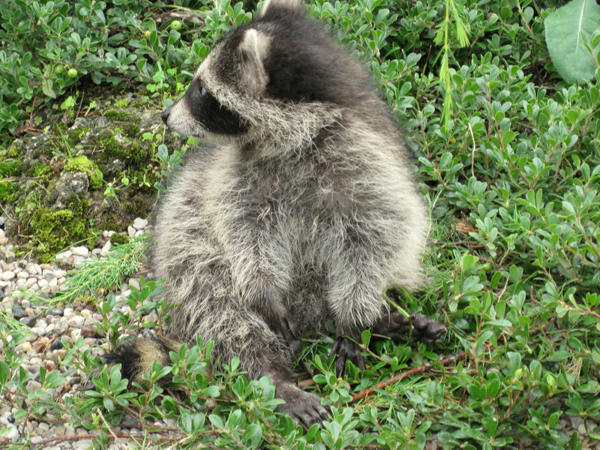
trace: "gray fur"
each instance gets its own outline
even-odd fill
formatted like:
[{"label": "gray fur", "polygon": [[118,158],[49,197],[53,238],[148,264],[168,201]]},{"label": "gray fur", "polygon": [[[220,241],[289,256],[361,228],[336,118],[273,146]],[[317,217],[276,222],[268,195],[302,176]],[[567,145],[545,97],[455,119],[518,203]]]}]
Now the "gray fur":
[{"label": "gray fur", "polygon": [[[304,411],[296,405],[286,410],[305,426],[324,417],[317,400],[292,386],[288,372],[296,352],[282,336],[282,320],[289,325],[290,334],[324,332],[325,321],[332,320],[339,336],[355,336],[391,313],[381,294],[390,283],[400,283],[412,291],[423,283],[421,256],[428,229],[428,214],[414,182],[402,139],[383,102],[372,89],[361,93],[361,101],[319,102],[285,102],[265,95],[269,79],[264,63],[272,45],[268,24],[249,25],[237,51],[246,53],[237,67],[229,67],[228,72],[240,74],[235,84],[223,78],[221,63],[230,47],[219,42],[195,74],[218,102],[237,114],[249,128],[240,136],[216,136],[196,121],[189,101],[183,99],[173,105],[165,116],[169,128],[220,143],[212,152],[190,161],[177,178],[157,217],[154,259],[156,277],[166,278],[165,299],[180,306],[171,314],[170,337],[178,341],[193,342],[196,334],[215,341],[214,355],[226,363],[236,356],[241,358],[241,368],[254,377],[271,374],[280,394],[290,404],[305,404]],[[339,49],[339,69],[363,83],[368,77],[361,66]],[[300,8],[294,0],[271,0],[265,8]]]}]

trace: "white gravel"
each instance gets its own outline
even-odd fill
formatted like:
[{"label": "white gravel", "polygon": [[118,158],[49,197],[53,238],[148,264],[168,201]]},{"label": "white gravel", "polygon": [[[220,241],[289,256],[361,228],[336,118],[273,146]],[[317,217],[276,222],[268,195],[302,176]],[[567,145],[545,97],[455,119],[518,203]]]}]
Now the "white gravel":
[{"label": "white gravel", "polygon": [[[25,384],[27,392],[32,393],[42,388],[39,376],[40,368],[44,366],[47,372],[61,368],[61,361],[66,357],[66,350],[62,348],[61,338],[65,338],[71,346],[82,336],[82,329],[102,321],[102,316],[92,307],[81,309],[69,306],[47,307],[36,300],[41,296],[51,299],[66,286],[68,275],[66,267],[76,268],[85,260],[97,256],[103,257],[109,254],[111,247],[110,237],[115,232],[106,230],[103,235],[106,241],[101,248],[91,250],[84,246],[77,246],[56,255],[56,263],[42,264],[26,260],[17,260],[12,245],[5,236],[4,230],[0,227],[0,310],[29,327],[31,332],[18,347],[23,357],[22,369],[36,376]],[[9,443],[31,443],[24,448],[51,450],[84,449],[94,448],[89,434],[96,434],[84,428],[75,428],[68,423],[68,418],[51,418],[47,421],[29,420],[25,423],[14,418],[17,408],[12,408],[5,397],[0,395],[0,448]],[[87,374],[78,372],[67,378],[66,386],[58,387],[56,399],[72,396],[88,382]],[[85,337],[81,353],[88,349],[95,355],[103,356],[108,346],[97,337]],[[120,291],[115,292],[118,301],[125,300],[131,291],[130,286],[140,287],[139,279],[133,277],[123,281]],[[139,236],[148,230],[148,220],[137,218],[129,229],[129,236]],[[112,442],[108,448],[112,450],[128,448],[129,439],[121,438],[119,443]],[[117,433],[129,430],[121,427],[112,427]],[[139,435],[139,429],[131,430],[131,435]],[[146,319],[157,320],[155,312]],[[168,425],[162,426],[175,426],[174,422]]]}]

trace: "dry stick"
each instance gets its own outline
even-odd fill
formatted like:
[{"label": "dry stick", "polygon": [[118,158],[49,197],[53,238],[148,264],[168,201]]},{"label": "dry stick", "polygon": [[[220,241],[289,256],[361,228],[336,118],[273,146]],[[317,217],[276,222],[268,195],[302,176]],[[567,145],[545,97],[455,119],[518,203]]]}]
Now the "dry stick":
[{"label": "dry stick", "polygon": [[476,147],[476,143],[472,129],[471,123],[469,122],[468,121],[468,126],[471,136],[473,143],[472,153],[472,157],[471,168],[472,176],[475,177],[474,172],[474,163]]},{"label": "dry stick", "polygon": [[[392,384],[415,374],[424,372],[432,366],[431,361],[421,366],[409,370],[390,379],[377,383],[373,388],[367,389],[353,396],[351,402],[355,402],[364,398],[371,394],[375,393],[375,389],[379,389]],[[437,361],[443,365],[444,365],[464,359],[467,354],[463,351]]]},{"label": "dry stick", "polygon": [[[60,443],[68,441],[74,441],[86,439],[93,439],[98,437],[98,434],[84,434],[80,435],[65,436],[50,438],[43,440],[40,444],[56,443]],[[119,432],[114,435],[107,435],[108,439],[124,438],[125,439],[134,439],[138,438],[142,439],[147,436],[144,434],[133,434],[123,433]],[[169,441],[179,437],[170,435],[160,437],[159,441]],[[179,433],[180,435],[183,433]]]},{"label": "dry stick", "polygon": [[121,449],[125,450],[124,446],[111,428],[106,421],[100,409],[101,408],[97,408],[97,411],[101,418],[103,422],[106,426],[110,432],[110,433],[115,440],[115,441],[119,446]]}]

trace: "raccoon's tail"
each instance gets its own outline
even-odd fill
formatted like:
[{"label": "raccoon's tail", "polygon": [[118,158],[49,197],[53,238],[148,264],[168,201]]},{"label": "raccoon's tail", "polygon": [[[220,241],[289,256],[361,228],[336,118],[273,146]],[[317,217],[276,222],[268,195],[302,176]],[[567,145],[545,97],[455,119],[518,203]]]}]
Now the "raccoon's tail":
[{"label": "raccoon's tail", "polygon": [[122,367],[121,372],[123,378],[128,378],[130,381],[141,382],[143,374],[150,375],[153,362],[158,361],[163,367],[171,364],[171,360],[168,354],[172,351],[177,352],[181,344],[168,338],[146,339],[141,337],[130,343],[120,346],[106,357],[107,364],[121,364]]}]

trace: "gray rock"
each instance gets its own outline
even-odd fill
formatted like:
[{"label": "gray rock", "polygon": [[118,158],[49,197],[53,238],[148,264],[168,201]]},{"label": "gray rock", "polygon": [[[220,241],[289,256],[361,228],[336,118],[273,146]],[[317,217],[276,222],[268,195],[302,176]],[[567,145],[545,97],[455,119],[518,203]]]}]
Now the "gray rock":
[{"label": "gray rock", "polygon": [[148,224],[148,220],[140,218],[136,218],[134,221],[133,226],[136,230],[143,230]]},{"label": "gray rock", "polygon": [[15,277],[15,273],[12,271],[6,271],[1,274],[0,278],[5,281],[9,281],[14,279]]},{"label": "gray rock", "polygon": [[72,247],[71,250],[73,255],[77,256],[81,256],[87,258],[89,255],[89,251],[87,247],[81,246],[79,247]]},{"label": "gray rock", "polygon": [[30,317],[25,317],[21,319],[20,318],[20,322],[29,327],[33,327],[36,323],[37,321],[36,317],[32,317],[34,316]]},{"label": "gray rock", "polygon": [[56,275],[51,271],[49,270],[45,270],[42,278],[49,282],[56,279]]},{"label": "gray rock", "polygon": [[85,322],[85,318],[81,316],[74,316],[67,321],[68,325],[73,328],[81,328]]},{"label": "gray rock", "polygon": [[14,262],[16,257],[15,253],[9,250],[6,250],[5,253],[6,262],[9,263],[10,263]]},{"label": "gray rock", "polygon": [[39,266],[39,265],[32,263],[28,263],[25,268],[25,269],[29,274],[34,275],[41,273],[41,269]]},{"label": "gray rock", "polygon": [[19,437],[19,432],[17,428],[13,425],[10,425],[6,431],[4,432],[3,437],[9,442],[11,442],[16,443]]},{"label": "gray rock", "polygon": [[34,392],[42,388],[42,384],[34,380],[30,380],[26,385],[26,390],[30,393]]},{"label": "gray rock", "polygon": [[22,318],[27,317],[27,313],[25,311],[22,307],[13,307],[12,310],[13,316],[18,319]]},{"label": "gray rock", "polygon": [[87,173],[77,172],[63,172],[55,188],[58,194],[55,204],[56,209],[63,209],[67,207],[70,200],[87,192],[89,185],[89,177]]},{"label": "gray rock", "polygon": [[74,441],[72,447],[75,450],[88,450],[89,448],[93,448],[93,443],[91,439],[80,439],[82,440]]},{"label": "gray rock", "polygon": [[55,276],[60,279],[61,278],[65,277],[67,274],[67,272],[65,270],[57,269],[54,271]]}]

